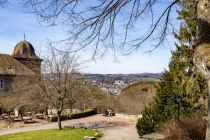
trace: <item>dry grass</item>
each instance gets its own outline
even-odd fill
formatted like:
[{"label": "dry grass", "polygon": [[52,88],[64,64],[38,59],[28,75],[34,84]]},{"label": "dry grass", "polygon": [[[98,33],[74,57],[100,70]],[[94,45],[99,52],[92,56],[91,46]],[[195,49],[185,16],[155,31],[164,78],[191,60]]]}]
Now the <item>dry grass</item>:
[{"label": "dry grass", "polygon": [[155,95],[156,89],[153,85],[157,83],[151,82],[141,82],[136,84],[135,84],[128,87],[123,90],[121,94],[118,98],[121,106],[120,107],[119,111],[126,113],[134,114],[138,114],[142,112],[146,106],[148,106],[153,100]]},{"label": "dry grass", "polygon": [[206,120],[205,122],[202,118],[194,117],[192,118],[181,118],[180,121],[174,120],[172,120],[166,123],[161,127],[160,131],[166,134],[167,138],[166,140],[205,140],[206,124]]}]

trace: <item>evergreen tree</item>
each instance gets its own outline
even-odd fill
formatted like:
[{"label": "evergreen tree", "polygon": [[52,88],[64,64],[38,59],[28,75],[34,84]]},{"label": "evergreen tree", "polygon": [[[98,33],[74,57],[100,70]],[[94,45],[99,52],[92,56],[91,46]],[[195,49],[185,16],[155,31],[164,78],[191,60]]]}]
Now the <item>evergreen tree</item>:
[{"label": "evergreen tree", "polygon": [[138,120],[137,127],[138,132],[140,136],[148,133],[155,132],[160,126],[164,122],[168,120],[173,118],[177,118],[178,113],[177,112],[177,108],[176,97],[181,97],[180,106],[180,114],[189,116],[196,113],[203,114],[205,113],[205,106],[203,101],[202,103],[202,98],[204,101],[208,93],[207,90],[207,86],[204,79],[200,75],[196,73],[196,70],[192,62],[191,56],[192,50],[192,42],[196,36],[196,24],[194,20],[196,14],[194,8],[195,4],[192,0],[188,0],[181,3],[182,8],[179,12],[179,17],[182,21],[179,32],[178,34],[174,33],[174,35],[178,42],[176,45],[176,50],[172,52],[172,56],[169,65],[169,70],[164,72],[162,76],[161,81],[159,84],[154,102],[142,112],[143,117]]}]

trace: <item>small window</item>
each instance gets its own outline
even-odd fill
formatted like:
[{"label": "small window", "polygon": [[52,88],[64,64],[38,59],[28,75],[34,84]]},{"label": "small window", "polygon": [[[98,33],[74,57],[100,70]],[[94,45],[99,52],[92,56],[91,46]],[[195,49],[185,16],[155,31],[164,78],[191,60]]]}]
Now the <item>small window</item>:
[{"label": "small window", "polygon": [[9,69],[12,69],[12,66],[11,65],[7,65],[8,70]]},{"label": "small window", "polygon": [[4,86],[5,83],[3,79],[0,79],[0,90],[3,90],[5,85]]}]

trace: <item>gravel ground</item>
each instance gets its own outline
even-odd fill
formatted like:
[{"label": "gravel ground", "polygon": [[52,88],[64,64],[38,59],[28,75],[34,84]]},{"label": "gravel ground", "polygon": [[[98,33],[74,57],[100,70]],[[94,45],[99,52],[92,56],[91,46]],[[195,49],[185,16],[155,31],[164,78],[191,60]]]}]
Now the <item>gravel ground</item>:
[{"label": "gravel ground", "polygon": [[[87,126],[88,128],[92,128],[99,129],[103,134],[103,138],[102,136],[101,140],[139,140],[138,135],[136,131],[135,126],[136,122],[134,121],[125,120],[114,117],[105,117],[100,114],[94,116],[78,119],[70,120],[61,122],[63,127],[82,126]],[[21,132],[32,131],[37,130],[52,129],[57,128],[57,123],[55,122],[56,123],[42,124],[33,124],[32,126],[28,126],[17,128],[4,129],[0,129],[0,135],[16,133]]]}]

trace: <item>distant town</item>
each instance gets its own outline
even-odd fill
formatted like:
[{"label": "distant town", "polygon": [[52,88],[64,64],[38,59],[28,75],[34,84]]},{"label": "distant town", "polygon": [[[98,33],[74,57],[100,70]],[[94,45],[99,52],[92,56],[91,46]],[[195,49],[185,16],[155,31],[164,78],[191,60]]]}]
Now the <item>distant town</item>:
[{"label": "distant town", "polygon": [[83,76],[87,77],[89,82],[93,85],[94,85],[102,89],[104,92],[113,94],[114,95],[119,95],[123,89],[130,85],[137,83],[141,81],[160,81],[161,73],[142,73],[138,74],[84,74]]}]

